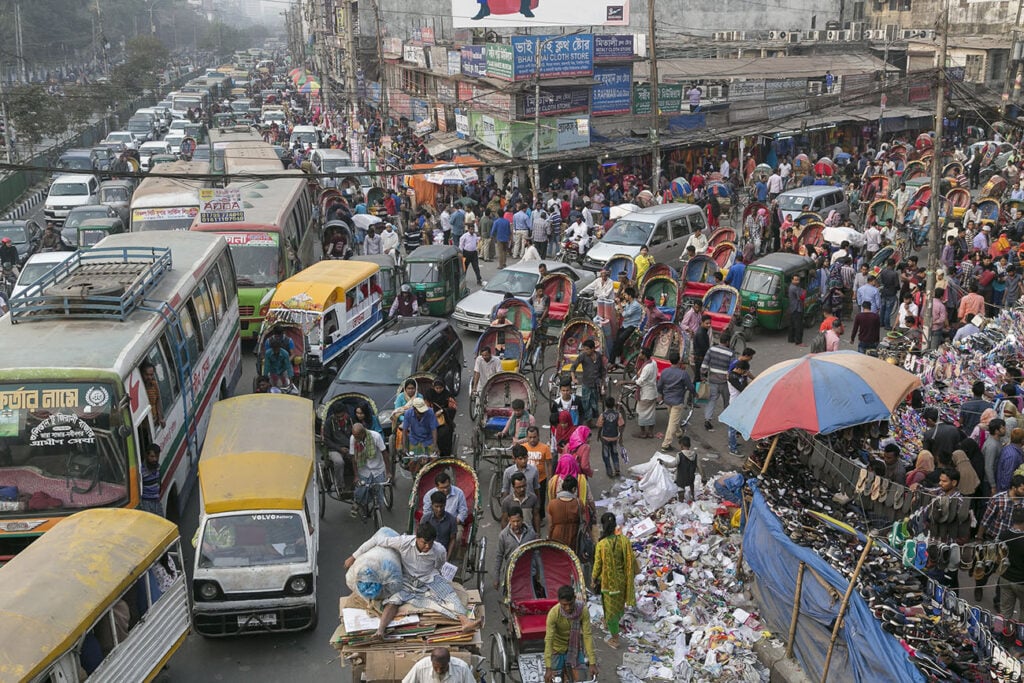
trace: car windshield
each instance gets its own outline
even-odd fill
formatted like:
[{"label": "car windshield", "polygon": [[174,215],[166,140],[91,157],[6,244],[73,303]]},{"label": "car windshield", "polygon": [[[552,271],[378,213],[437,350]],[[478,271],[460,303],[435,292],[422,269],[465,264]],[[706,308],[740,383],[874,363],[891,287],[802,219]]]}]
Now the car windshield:
[{"label": "car windshield", "polygon": [[27,286],[39,279],[51,269],[55,267],[58,263],[50,262],[30,262],[23,267],[17,282],[18,286]]},{"label": "car windshield", "polygon": [[767,272],[748,268],[745,272],[741,287],[743,291],[756,294],[769,295],[773,295],[777,293],[779,279],[777,274]]},{"label": "car windshield", "polygon": [[646,244],[655,224],[651,223],[624,219],[616,222],[604,236],[601,241],[604,243],[631,246],[640,246]]},{"label": "car windshield", "polygon": [[539,273],[532,273],[506,269],[498,272],[490,279],[484,289],[485,291],[509,295],[528,296],[532,293],[539,278]]},{"label": "car windshield", "polygon": [[788,211],[801,211],[804,206],[812,207],[814,203],[814,197],[802,194],[783,194],[778,197],[779,205],[780,209]]},{"label": "car windshield", "polygon": [[25,231],[22,227],[14,226],[9,227],[0,227],[0,239],[5,238],[10,238],[13,243],[21,244],[26,242],[26,235]]},{"label": "car windshield", "polygon": [[217,517],[209,520],[204,527],[199,552],[199,568],[247,567],[299,563],[307,562],[308,550],[304,525],[300,515],[292,513],[254,513]]},{"label": "car windshield", "polygon": [[115,187],[113,188],[103,188],[101,191],[101,199],[104,203],[123,202],[128,202],[130,197],[127,188]]},{"label": "car windshield", "polygon": [[59,168],[65,169],[84,170],[88,170],[92,168],[92,162],[89,157],[79,156],[73,156],[71,157],[62,157],[59,162]]},{"label": "car windshield", "polygon": [[129,133],[112,133],[108,135],[108,139],[112,141],[123,142],[127,143],[131,141],[132,137]]},{"label": "car windshield", "polygon": [[151,124],[146,121],[129,121],[128,125],[128,129],[134,132],[136,131],[149,132],[151,128]]},{"label": "car windshield", "polygon": [[311,143],[318,142],[318,137],[316,133],[310,132],[298,132],[292,134],[292,141],[299,141],[303,143]]},{"label": "car windshield", "polygon": [[52,186],[49,192],[49,196],[80,196],[88,194],[88,186],[84,183],[57,183]]},{"label": "car windshield", "polygon": [[96,218],[103,218],[108,216],[108,208],[104,206],[84,208],[81,210],[73,209],[67,217],[64,227],[69,228],[76,227],[86,220]]},{"label": "car windshield", "polygon": [[351,160],[345,159],[339,159],[335,160],[325,160],[323,163],[323,172],[332,173],[347,167],[351,167]]},{"label": "car windshield", "polygon": [[250,106],[248,102],[240,102],[236,101],[231,103],[231,108],[234,112],[247,113]]},{"label": "car windshield", "polygon": [[396,386],[412,373],[414,357],[412,353],[396,351],[379,351],[364,347],[356,350],[345,364],[335,380],[337,384],[350,383],[364,383],[388,386]]},{"label": "car windshield", "polygon": [[[121,431],[120,409],[111,412],[115,394],[112,387],[101,383],[36,383],[20,381],[0,386],[0,482],[16,484],[21,493],[45,492],[47,496],[46,511],[32,514],[52,515],[58,507],[61,514],[87,507],[102,507],[126,504],[129,494],[128,457]],[[0,516],[26,516],[26,506],[14,504],[0,507]]]}]

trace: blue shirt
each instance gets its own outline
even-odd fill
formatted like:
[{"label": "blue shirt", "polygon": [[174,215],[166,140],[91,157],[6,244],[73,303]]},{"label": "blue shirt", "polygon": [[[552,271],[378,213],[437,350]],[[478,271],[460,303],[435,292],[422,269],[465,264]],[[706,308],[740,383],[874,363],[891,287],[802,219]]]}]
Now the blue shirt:
[{"label": "blue shirt", "polygon": [[514,230],[527,230],[531,228],[532,221],[525,211],[521,211],[514,214],[513,218]]},{"label": "blue shirt", "polygon": [[511,239],[511,226],[508,220],[503,217],[499,217],[493,220],[490,236],[498,242],[509,242]]},{"label": "blue shirt", "polygon": [[638,300],[634,299],[625,306],[622,312],[622,328],[633,327],[639,327],[643,313],[643,309]]},{"label": "blue shirt", "polygon": [[768,195],[768,189],[766,184],[762,181],[758,181],[755,185],[755,192],[757,200],[762,203],[767,201]]},{"label": "blue shirt", "polygon": [[460,209],[450,215],[450,222],[452,234],[458,236],[464,232],[465,218],[465,212]]},{"label": "blue shirt", "polygon": [[730,268],[725,279],[725,284],[729,285],[738,289],[740,288],[745,272],[745,264],[740,262],[733,265]]},{"label": "blue shirt", "polygon": [[[445,510],[453,515],[460,524],[464,523],[468,517],[468,507],[465,495],[463,491],[453,483],[450,488],[445,504]],[[435,486],[424,495],[422,503],[422,519],[432,516],[432,512],[430,499],[432,494],[438,490]]]},{"label": "blue shirt", "polygon": [[410,446],[417,445],[433,445],[433,436],[432,432],[436,430],[438,426],[435,414],[433,410],[428,410],[422,414],[422,419],[417,419],[415,408],[409,407],[405,412],[403,423],[403,428],[406,432],[406,438],[407,442]]},{"label": "blue shirt", "polygon": [[867,302],[871,304],[871,310],[877,314],[880,310],[880,292],[874,285],[866,284],[857,289],[856,297],[858,308],[864,303]]}]

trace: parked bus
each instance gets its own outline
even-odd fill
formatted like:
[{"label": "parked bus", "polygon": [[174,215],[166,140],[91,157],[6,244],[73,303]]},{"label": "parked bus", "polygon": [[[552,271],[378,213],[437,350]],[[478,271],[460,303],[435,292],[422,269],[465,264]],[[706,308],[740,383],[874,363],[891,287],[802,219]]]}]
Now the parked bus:
[{"label": "parked bus", "polygon": [[132,233],[108,236],[90,250],[77,252],[10,300],[10,312],[0,320],[4,351],[0,356],[0,486],[17,492],[14,502],[0,502],[0,561],[15,554],[70,513],[93,507],[138,507],[140,500],[140,463],[149,445],[159,446],[162,502],[169,518],[178,519],[195,477],[195,469],[213,401],[231,394],[240,375],[240,347],[234,267],[225,241],[187,231],[158,234]]},{"label": "parked bus", "polygon": [[286,395],[254,394],[229,399],[215,406],[199,467],[200,511],[193,577],[195,630],[205,636],[315,629],[317,621],[318,548],[320,523],[313,407],[311,400]]},{"label": "parked bus", "polygon": [[160,165],[156,173],[178,175],[182,178],[148,177],[143,180],[133,193],[131,201],[131,232],[160,231],[187,231],[199,214],[199,203],[198,190],[212,186],[209,180],[188,178],[192,175],[209,175],[209,165],[205,163],[178,161]]},{"label": "parked bus", "polygon": [[230,246],[236,270],[240,312],[241,334],[243,339],[253,338],[257,335],[269,304],[269,294],[279,283],[320,259],[322,248],[313,213],[313,202],[303,173],[297,170],[287,171],[280,169],[275,173],[294,175],[293,179],[286,178],[262,180],[258,182],[248,180],[231,183],[226,189],[238,189],[243,207],[241,220],[218,221],[219,216],[206,216],[212,220],[204,222],[202,212],[191,230],[223,235]]},{"label": "parked bus", "polygon": [[73,514],[0,570],[0,642],[4,643],[0,664],[0,680],[26,683],[152,681],[187,637],[190,626],[190,601],[176,524],[139,510],[95,509]]}]

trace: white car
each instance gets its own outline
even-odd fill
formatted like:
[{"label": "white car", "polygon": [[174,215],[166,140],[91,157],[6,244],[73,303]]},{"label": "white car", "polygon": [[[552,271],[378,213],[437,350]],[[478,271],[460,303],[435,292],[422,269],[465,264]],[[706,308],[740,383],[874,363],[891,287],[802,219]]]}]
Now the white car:
[{"label": "white car", "polygon": [[134,149],[138,149],[141,143],[140,139],[131,131],[124,130],[122,131],[114,131],[108,134],[102,143],[111,142],[119,142],[123,144],[128,148]]},{"label": "white car", "polygon": [[163,142],[167,143],[171,148],[173,154],[180,154],[181,144],[185,137],[184,133],[178,132],[172,132],[165,135]]},{"label": "white car", "polygon": [[45,274],[56,265],[63,262],[73,255],[73,251],[38,252],[30,257],[21,269],[19,276],[11,292],[11,296],[17,296]]},{"label": "white car", "polygon": [[458,327],[471,331],[483,331],[489,326],[495,307],[508,297],[515,297],[525,301],[530,298],[539,279],[539,263],[545,263],[549,273],[565,273],[575,282],[578,291],[594,280],[594,273],[574,268],[559,261],[546,260],[513,264],[497,272],[486,284],[483,288],[466,296],[458,302],[452,317]]},{"label": "white car", "polygon": [[150,168],[150,160],[153,155],[162,154],[173,154],[174,150],[166,141],[160,141],[146,142],[141,145],[139,149],[139,156],[141,171],[148,171]]}]

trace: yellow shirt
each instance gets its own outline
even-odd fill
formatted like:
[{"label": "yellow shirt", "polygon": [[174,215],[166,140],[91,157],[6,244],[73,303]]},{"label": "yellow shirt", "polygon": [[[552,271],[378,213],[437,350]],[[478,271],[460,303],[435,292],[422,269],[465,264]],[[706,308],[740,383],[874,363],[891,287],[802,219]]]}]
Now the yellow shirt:
[{"label": "yellow shirt", "polygon": [[[561,615],[560,607],[557,603],[547,613],[544,658],[546,668],[551,670],[553,655],[566,653],[568,646],[570,627],[568,619]],[[596,663],[588,608],[584,604],[581,616],[581,635],[585,654],[590,665]],[[575,661],[568,664],[575,666]]]},{"label": "yellow shirt", "polygon": [[648,254],[649,255],[638,254],[634,259],[634,263],[636,271],[635,276],[635,282],[639,282],[648,269],[656,262],[654,258]]}]

